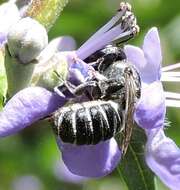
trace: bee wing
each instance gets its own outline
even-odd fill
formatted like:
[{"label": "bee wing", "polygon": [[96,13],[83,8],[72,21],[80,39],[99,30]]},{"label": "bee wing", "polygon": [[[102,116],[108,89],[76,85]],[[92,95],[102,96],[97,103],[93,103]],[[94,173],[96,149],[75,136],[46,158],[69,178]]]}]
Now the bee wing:
[{"label": "bee wing", "polygon": [[136,91],[134,80],[132,76],[128,74],[126,74],[126,84],[125,97],[126,101],[125,110],[125,125],[124,129],[121,143],[121,147],[122,155],[124,156],[126,154],[131,137],[133,129],[134,123],[133,117],[134,113],[135,103],[136,98],[135,93],[135,89]]}]

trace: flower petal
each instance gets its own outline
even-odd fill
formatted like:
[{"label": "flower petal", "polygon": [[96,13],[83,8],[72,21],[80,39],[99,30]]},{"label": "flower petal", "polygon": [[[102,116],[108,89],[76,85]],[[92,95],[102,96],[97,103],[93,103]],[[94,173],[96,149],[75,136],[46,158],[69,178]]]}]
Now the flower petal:
[{"label": "flower petal", "polygon": [[147,152],[146,153],[146,161],[148,165],[155,173],[170,189],[175,190],[179,190],[180,184],[180,150],[177,146],[170,138],[166,137],[162,129],[158,130],[152,131],[148,131],[148,141],[146,147]]},{"label": "flower petal", "polygon": [[138,70],[140,72],[141,78],[143,81],[147,78],[146,77],[144,74],[144,68],[145,68],[147,63],[145,58],[144,55],[143,51],[138,47],[130,45],[126,45],[124,48],[124,51],[127,57],[128,61],[129,61],[133,64],[135,65],[135,66]]},{"label": "flower petal", "polygon": [[143,49],[144,53],[144,55],[148,63],[146,67],[146,71],[147,75],[148,73],[152,75],[155,81],[156,79],[159,80],[160,80],[161,74],[161,66],[162,58],[161,47],[160,40],[157,28],[155,27],[154,27],[149,30],[144,39]]},{"label": "flower petal", "polygon": [[59,178],[62,181],[70,183],[80,184],[88,180],[88,178],[76,175],[75,175],[69,171],[65,164],[64,164],[62,160],[58,160],[58,161],[54,166],[54,173],[58,180]]},{"label": "flower petal", "polygon": [[41,53],[39,57],[39,59],[38,57],[40,63],[38,64],[46,63],[55,53],[63,51],[70,51],[74,50],[76,46],[76,42],[75,41],[72,37],[68,36],[62,36],[64,37],[60,37],[53,39]]},{"label": "flower petal", "polygon": [[160,80],[161,74],[161,63],[162,59],[161,50],[160,41],[158,33],[157,28],[153,27],[155,28],[150,29],[146,35],[144,40],[143,49],[143,50],[137,47],[129,45],[125,46],[125,48],[124,49],[128,59],[130,61],[134,64],[139,71],[141,75],[141,77],[144,83],[151,83],[155,81]]},{"label": "flower petal", "polygon": [[9,135],[13,134],[22,129],[30,125],[34,122],[42,118],[47,116],[61,106],[66,103],[66,99],[55,94],[43,88],[37,87],[30,87],[20,91],[10,99],[8,103],[5,106],[3,110],[0,114],[0,121],[1,119],[0,128],[0,137],[8,136]]},{"label": "flower petal", "polygon": [[75,85],[77,85],[84,82],[86,79],[86,78],[90,77],[91,73],[92,72],[94,71],[93,67],[90,66],[80,59],[76,58],[75,58],[74,62],[69,60],[69,73],[68,80]]},{"label": "flower petal", "polygon": [[57,50],[60,51],[71,51],[75,50],[76,46],[76,42],[75,41],[72,37],[68,36],[61,36],[63,37],[59,37],[51,41],[52,46],[53,44],[55,45],[56,43],[57,47]]},{"label": "flower petal", "polygon": [[150,129],[159,127],[163,126],[164,122],[166,109],[165,106],[165,99],[161,82],[155,82],[148,85],[142,84],[142,88],[141,97],[137,105],[134,116],[135,120],[139,126],[146,129]]},{"label": "flower petal", "polygon": [[[76,43],[74,39],[72,37],[68,36],[62,36],[64,37],[59,37],[52,40],[44,49],[40,54],[38,57],[38,64],[36,64],[34,72],[34,75],[36,75],[46,70],[48,70],[48,68],[52,68],[54,64],[58,64],[63,60],[57,60],[56,62],[56,57],[59,57],[61,54],[66,60],[66,56],[70,57],[70,59],[74,59],[72,58],[77,55],[71,50],[75,49],[76,45]],[[57,55],[59,56],[56,56]]]},{"label": "flower petal", "polygon": [[118,163],[121,157],[121,152],[114,138],[111,139],[107,141],[103,142],[102,142],[96,145],[86,145],[78,146],[69,144],[65,144],[60,141],[60,139],[57,140],[58,145],[62,152],[62,157],[65,164],[70,171],[75,174],[80,176],[91,177],[101,177],[106,175],[110,173],[114,170]]}]

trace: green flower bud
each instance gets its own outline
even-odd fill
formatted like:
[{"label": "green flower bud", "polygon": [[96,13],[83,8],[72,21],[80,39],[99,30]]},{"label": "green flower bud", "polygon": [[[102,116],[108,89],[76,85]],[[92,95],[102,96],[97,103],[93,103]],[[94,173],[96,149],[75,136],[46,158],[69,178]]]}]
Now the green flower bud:
[{"label": "green flower bud", "polygon": [[34,60],[46,46],[48,43],[48,38],[47,33],[44,27],[36,21],[30,18],[31,17],[27,17],[22,19],[14,25],[11,28],[8,34],[8,48],[11,56],[18,59],[20,63],[26,64]]}]

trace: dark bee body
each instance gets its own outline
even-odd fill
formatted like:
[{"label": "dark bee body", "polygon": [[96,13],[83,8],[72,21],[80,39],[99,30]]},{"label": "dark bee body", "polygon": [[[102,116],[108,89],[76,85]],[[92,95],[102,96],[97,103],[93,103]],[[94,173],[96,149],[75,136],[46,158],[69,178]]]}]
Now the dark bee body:
[{"label": "dark bee body", "polygon": [[[105,141],[113,137],[120,131],[122,135],[121,146],[123,154],[125,153],[131,136],[134,110],[135,104],[140,97],[141,87],[140,76],[132,64],[128,62],[125,54],[121,48],[117,46],[133,37],[140,30],[136,23],[136,18],[132,12],[128,3],[122,3],[118,12],[120,19],[118,21],[116,16],[112,19],[113,25],[109,23],[102,28],[83,45],[81,46],[79,51],[83,49],[83,46],[87,46],[90,49],[92,41],[99,36],[109,32],[120,23],[122,32],[110,42],[117,45],[109,45],[100,50],[97,51],[84,60],[87,63],[92,66],[95,70],[90,70],[90,74],[82,84],[75,86],[69,81],[64,81],[64,84],[57,87],[53,90],[58,94],[62,96],[66,93],[67,89],[69,91],[73,98],[84,95],[89,100],[83,103],[75,103],[66,107],[61,108],[53,114],[54,124],[54,130],[57,135],[63,142],[79,145],[91,145],[96,144],[102,141]],[[86,56],[85,52],[84,58]]]},{"label": "dark bee body", "polygon": [[[53,116],[54,120],[54,130],[57,136],[60,137],[63,142],[68,143],[79,145],[93,145],[111,138],[121,131],[127,133],[132,130],[126,126],[127,120],[132,117],[134,105],[140,96],[140,90],[141,86],[140,79],[139,75],[134,66],[127,62],[127,60],[122,60],[120,61],[113,61],[104,71],[104,66],[102,73],[104,78],[92,81],[88,81],[86,85],[83,84],[83,88],[81,90],[86,91],[87,86],[89,88],[91,83],[96,84],[91,87],[91,93],[94,100],[81,103],[76,103],[66,107],[61,108],[55,112]],[[125,135],[129,137],[125,140],[128,141],[130,135]],[[127,114],[131,113],[130,116]]]},{"label": "dark bee body", "polygon": [[102,72],[108,68],[113,62],[118,61],[124,60],[126,59],[126,55],[125,54],[121,48],[116,46],[109,45],[104,48],[98,51],[97,51],[93,54],[84,60],[87,63],[94,63],[94,66],[95,70],[100,70],[98,71]]},{"label": "dark bee body", "polygon": [[120,105],[112,101],[106,101],[96,100],[98,101],[85,102],[81,104],[74,104],[70,106],[62,108],[56,112],[54,116],[55,132],[61,139],[63,142],[81,145],[97,144],[101,141],[105,141],[109,139],[121,130],[123,120],[123,116]]}]

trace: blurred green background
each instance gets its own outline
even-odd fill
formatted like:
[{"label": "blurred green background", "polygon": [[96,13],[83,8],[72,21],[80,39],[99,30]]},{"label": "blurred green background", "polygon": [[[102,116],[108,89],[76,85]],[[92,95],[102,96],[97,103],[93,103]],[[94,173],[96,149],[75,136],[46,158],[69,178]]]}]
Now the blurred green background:
[{"label": "blurred green background", "polygon": [[[60,153],[56,144],[55,139],[49,126],[41,123],[41,126],[37,124],[24,130],[16,135],[2,139],[0,143],[0,190],[19,190],[23,189],[30,190],[82,190],[107,190],[111,189],[116,190],[126,190],[126,188],[121,181],[117,171],[115,171],[110,175],[100,179],[94,180],[89,180],[79,184],[68,183],[60,179],[60,177],[55,170],[57,162],[60,158]],[[131,44],[141,45],[145,33],[153,26],[157,26],[159,29],[163,53],[163,65],[171,64],[180,61],[180,0],[175,0],[171,1],[167,0],[134,0],[129,1],[132,5],[138,20],[138,23],[141,29],[140,35],[135,39],[130,41]],[[73,0],[75,1],[70,1],[49,33],[49,39],[63,35],[69,35],[74,37],[77,42],[78,47],[113,15],[119,4],[120,0]],[[172,138],[180,147],[180,109],[168,108],[167,111],[167,119],[171,122],[171,126],[166,129],[166,134]],[[175,90],[180,92],[179,84],[173,86],[167,83],[164,87],[168,90]],[[157,179],[159,190],[168,190]],[[31,185],[28,185],[30,180]]]}]

